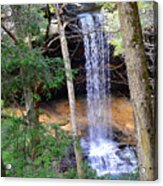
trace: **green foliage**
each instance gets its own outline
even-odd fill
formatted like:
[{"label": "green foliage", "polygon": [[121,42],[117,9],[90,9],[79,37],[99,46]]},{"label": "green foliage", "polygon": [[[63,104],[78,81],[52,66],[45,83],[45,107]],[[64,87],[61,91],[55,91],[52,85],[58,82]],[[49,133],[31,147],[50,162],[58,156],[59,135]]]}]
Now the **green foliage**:
[{"label": "green foliage", "polygon": [[[43,17],[43,13],[41,9],[44,5],[13,5],[9,6],[3,6],[2,8],[3,12],[8,11],[11,13],[11,17],[3,20],[4,24],[8,21],[14,24],[14,28],[13,32],[16,37],[18,41],[18,45],[14,46],[5,34],[2,40],[2,96],[5,103],[10,102],[17,99],[24,101],[23,93],[23,87],[28,88],[32,91],[34,100],[38,102],[41,98],[40,93],[45,97],[49,98],[51,97],[50,90],[59,88],[63,84],[65,79],[63,61],[61,58],[50,58],[42,56],[41,48],[39,47],[39,43],[43,44],[43,35],[46,27],[45,20]],[[29,50],[27,38],[29,35],[33,45],[33,49]]]},{"label": "green foliage", "polygon": [[[117,3],[111,2],[98,2],[97,5],[99,5],[101,7],[102,13],[103,11],[106,15],[107,20],[106,27],[106,32],[110,31],[109,32],[110,38],[109,36],[110,41],[107,41],[114,45],[115,47],[114,55],[116,56],[121,54],[124,55],[124,49],[123,42],[121,34],[119,19],[117,7]],[[140,18],[142,29],[143,30],[148,27],[151,27],[153,24],[153,14],[154,16],[153,10],[153,6],[154,6],[152,1],[138,1],[138,5]]]},{"label": "green foliage", "polygon": [[23,44],[21,44],[16,47],[12,45],[7,41],[6,41],[2,48],[2,96],[5,101],[23,91],[24,86],[28,87],[32,90],[34,98],[39,102],[40,98],[38,94],[34,92],[36,86],[38,86],[42,87],[42,94],[49,96],[49,90],[53,88],[58,88],[63,84],[65,76],[64,68],[62,59],[58,58],[53,58],[43,57],[39,48],[34,48],[33,50],[29,50],[27,46]]},{"label": "green foliage", "polygon": [[153,11],[154,6],[154,2],[150,1],[139,1],[138,4],[140,18],[142,29],[143,31],[143,29],[148,28],[152,26],[153,26],[154,14],[154,9]]},{"label": "green foliage", "polygon": [[48,5],[49,7],[50,13],[53,14],[55,13],[54,5],[50,4]]},{"label": "green foliage", "polygon": [[110,42],[115,48],[114,52],[114,56],[116,56],[120,55],[124,53],[124,49],[123,42],[122,38],[121,33],[117,33],[117,37],[112,39]]},{"label": "green foliage", "polygon": [[[60,160],[62,156],[66,156],[65,148],[69,146],[72,141],[71,136],[60,129],[59,126],[55,129],[56,134],[57,132],[57,137],[54,137],[49,134],[49,130],[54,124],[49,125],[49,128],[45,128],[40,122],[39,129],[34,131],[22,118],[12,116],[6,119],[2,119],[2,155],[4,163],[6,166],[9,162],[12,166],[11,170],[6,170],[7,176],[24,177],[55,177],[58,173],[56,167],[53,167],[53,162],[57,162],[56,165],[59,164]],[[37,151],[34,161],[31,159],[32,153],[32,140],[35,135],[39,136],[40,141],[36,147]]]},{"label": "green foliage", "polygon": [[[54,178],[68,178],[77,179],[78,177],[76,167],[71,167],[65,172],[60,172],[59,169],[62,157],[66,157],[70,158],[65,149],[69,148],[72,144],[73,140],[72,136],[68,133],[60,129],[60,124],[55,123],[46,125],[39,123],[39,127],[38,130],[34,130],[29,124],[27,124],[23,118],[13,116],[9,116],[6,118],[2,118],[2,156],[4,165],[11,164],[12,168],[9,170],[6,169],[7,176],[12,177],[32,177],[36,178],[37,177],[41,178],[42,177],[49,178],[53,177]],[[88,165],[85,161],[82,166],[84,170],[84,179],[101,179],[105,180],[106,179],[113,180],[117,179],[128,180],[139,180],[138,171],[132,172],[134,173],[119,176],[115,176],[107,175],[99,177],[96,174]],[[39,142],[36,147],[36,158],[32,161],[32,140],[35,136],[39,136]],[[53,132],[54,136],[49,133],[49,131]]]},{"label": "green foliage", "polygon": [[[84,175],[83,179],[98,179],[99,177],[98,178],[95,172],[96,171],[91,170],[87,163],[85,162],[84,161],[82,167],[84,171]],[[63,174],[64,179],[65,178],[72,179],[77,179],[79,178],[77,174],[76,168],[69,168],[68,171]]]},{"label": "green foliage", "polygon": [[44,6],[42,5],[11,5],[10,7],[11,9],[13,20],[15,23],[18,39],[24,40],[24,42],[29,32],[32,37],[32,40],[37,40],[38,38],[38,36],[43,35],[46,29],[46,23],[43,17],[43,13],[40,9]]},{"label": "green foliage", "polygon": [[139,9],[145,9],[146,11],[150,9],[151,7],[152,4],[153,6],[153,2],[151,1],[144,1],[140,0],[142,1],[138,1],[138,5]]},{"label": "green foliage", "polygon": [[120,30],[120,25],[119,21],[118,12],[116,9],[115,11],[110,13],[109,11],[107,15],[108,19],[108,24],[110,35],[110,43],[115,47],[114,56],[116,56],[124,53],[124,49],[122,36]]},{"label": "green foliage", "polygon": [[[32,95],[30,98],[34,103],[40,102],[43,96],[47,98],[51,98],[51,89],[58,89],[65,81],[65,71],[62,58],[49,58],[42,55],[42,50],[39,46],[39,43],[43,44],[42,35],[43,24],[39,10],[39,6],[29,5],[15,5],[13,6],[8,6],[9,10],[12,14],[10,21],[14,24],[14,31],[12,30],[18,41],[16,45],[13,44],[7,35],[3,35],[2,44],[2,92],[3,106],[9,105],[16,101],[17,104],[24,103],[25,99],[24,89],[31,91]],[[27,118],[18,118],[13,115],[6,115],[4,113],[2,121],[2,151],[3,161],[6,166],[9,162],[12,166],[12,170],[6,170],[7,176],[24,177],[59,177],[58,167],[63,156],[67,156],[65,149],[69,147],[72,142],[71,136],[67,133],[61,130],[59,125],[55,124],[50,124],[45,127],[40,123],[36,128],[37,119],[31,124]],[[28,36],[30,36],[32,47],[31,49],[28,45]],[[76,70],[70,72],[74,77]],[[50,135],[50,131],[54,131],[54,136]],[[39,109],[33,111],[36,111],[39,115]]]},{"label": "green foliage", "polygon": [[96,4],[101,7],[105,10],[110,11],[108,12],[113,12],[117,7],[117,3],[111,2],[100,2],[96,3]]}]

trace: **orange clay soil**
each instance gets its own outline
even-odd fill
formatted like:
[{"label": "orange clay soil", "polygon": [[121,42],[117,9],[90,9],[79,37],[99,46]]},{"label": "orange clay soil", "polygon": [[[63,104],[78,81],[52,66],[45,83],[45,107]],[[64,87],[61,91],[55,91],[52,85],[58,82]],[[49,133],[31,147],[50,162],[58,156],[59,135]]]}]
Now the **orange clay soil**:
[{"label": "orange clay soil", "polygon": [[[116,127],[123,131],[130,132],[134,132],[134,124],[132,108],[130,102],[126,99],[122,97],[113,97],[112,100],[112,124]],[[69,107],[68,102],[67,100],[62,100],[57,102],[53,102],[50,106],[46,104],[41,104],[41,108],[43,109],[45,114],[40,115],[40,121],[42,121],[46,123],[60,123],[62,124],[67,123],[66,125],[62,127],[66,130],[71,130],[70,119]],[[78,99],[76,102],[76,107],[77,121],[79,128],[86,127],[88,122],[87,120],[86,109],[87,109],[86,104],[86,100],[84,99]]]},{"label": "orange clay soil", "polygon": [[[128,136],[134,136],[134,122],[132,108],[131,104],[126,98],[122,97],[112,97],[111,105],[113,106],[111,107],[112,113],[112,124],[114,128],[116,128],[123,133]],[[46,124],[51,123],[57,123],[62,125],[61,128],[67,131],[71,131],[72,130],[70,122],[70,117],[68,100],[61,100],[54,102],[52,102],[49,104],[44,103],[40,104],[41,110],[42,112],[39,118],[40,121]],[[86,99],[82,98],[76,100],[76,108],[77,122],[79,131],[79,135],[82,135],[80,131],[84,131],[88,127],[88,122],[86,112],[87,107],[86,104]],[[22,115],[22,111],[25,115],[25,109],[23,108],[9,108],[4,110],[4,113],[9,114],[13,114],[18,116]],[[105,113],[109,112],[109,110]]]}]

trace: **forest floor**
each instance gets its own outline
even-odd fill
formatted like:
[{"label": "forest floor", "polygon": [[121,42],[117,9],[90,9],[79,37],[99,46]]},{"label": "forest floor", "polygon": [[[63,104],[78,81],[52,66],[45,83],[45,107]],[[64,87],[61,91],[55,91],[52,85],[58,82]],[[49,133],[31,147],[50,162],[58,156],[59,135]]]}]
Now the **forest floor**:
[{"label": "forest floor", "polygon": [[[112,97],[111,105],[112,115],[112,123],[113,131],[119,132],[123,134],[123,139],[121,139],[121,143],[124,144],[128,144],[135,145],[136,141],[134,135],[134,121],[132,107],[130,101],[123,97]],[[60,124],[62,129],[67,131],[71,131],[72,130],[70,122],[70,116],[68,100],[64,99],[61,100],[53,101],[49,103],[42,103],[40,104],[41,112],[39,119],[41,123],[42,122],[46,124],[55,123]],[[86,103],[86,99],[84,98],[78,98],[76,101],[76,109],[78,128],[78,136],[82,136],[86,135],[86,132],[88,128],[88,121],[86,112],[87,108]],[[23,111],[24,115],[25,113],[25,108],[17,108],[14,107],[10,108],[6,108],[4,112],[8,114],[10,113],[14,115],[21,116]],[[53,131],[51,131],[52,136],[53,135]],[[108,111],[106,111],[106,115]]]}]

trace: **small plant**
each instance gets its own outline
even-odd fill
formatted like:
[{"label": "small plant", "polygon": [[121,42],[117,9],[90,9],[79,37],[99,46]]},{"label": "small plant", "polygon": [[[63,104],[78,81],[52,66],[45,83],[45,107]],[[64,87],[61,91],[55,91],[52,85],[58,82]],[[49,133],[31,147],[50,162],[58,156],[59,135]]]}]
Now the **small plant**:
[{"label": "small plant", "polygon": [[[11,116],[12,117],[2,118],[2,156],[4,165],[11,164],[12,166],[11,170],[6,170],[6,176],[23,177],[55,177],[59,175],[58,171],[58,167],[60,163],[61,158],[67,155],[65,149],[65,148],[69,147],[72,139],[70,135],[60,129],[57,124],[57,138],[50,135],[46,127],[41,123],[39,123],[39,130],[35,131],[27,124],[25,122],[22,118]],[[39,136],[39,142],[36,147],[37,151],[36,156],[34,160],[32,160],[32,140],[35,135]],[[54,123],[51,127],[55,125]],[[54,165],[55,162],[55,167]]]}]

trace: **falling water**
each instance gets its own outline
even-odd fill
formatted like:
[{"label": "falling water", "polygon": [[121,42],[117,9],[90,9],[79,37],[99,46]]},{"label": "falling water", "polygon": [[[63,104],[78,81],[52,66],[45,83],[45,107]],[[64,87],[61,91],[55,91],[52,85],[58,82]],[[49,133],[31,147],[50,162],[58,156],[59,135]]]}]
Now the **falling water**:
[{"label": "falling water", "polygon": [[87,109],[89,128],[89,139],[82,139],[81,144],[84,151],[87,154],[90,167],[96,171],[98,176],[108,174],[112,174],[129,173],[135,169],[136,165],[136,160],[134,152],[127,147],[123,151],[118,148],[118,143],[114,142],[112,138],[113,134],[111,124],[111,96],[110,87],[111,89],[109,64],[110,60],[110,51],[109,46],[107,43],[107,38],[103,28],[103,18],[102,14],[81,14],[79,17],[82,30],[84,45],[86,62],[85,69],[86,67],[87,93]]},{"label": "falling water", "polygon": [[86,62],[86,69],[87,91],[88,114],[88,118],[89,122],[90,126],[90,140],[93,141],[95,137],[96,138],[100,139],[103,135],[104,140],[106,138],[107,134],[106,128],[107,124],[107,118],[105,113],[103,112],[107,110],[107,106],[106,97],[110,92],[110,82],[109,59],[109,53],[104,52],[109,50],[105,50],[107,46],[106,39],[101,29],[102,27],[102,17],[99,13],[93,16],[90,14],[86,14],[85,16],[80,19],[82,26],[84,37],[84,42]]}]

